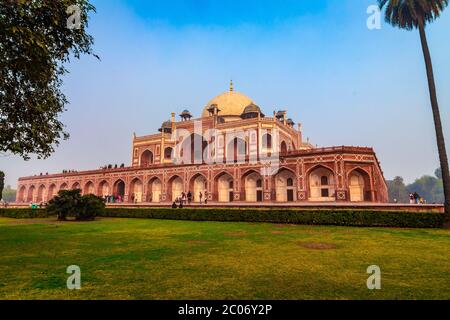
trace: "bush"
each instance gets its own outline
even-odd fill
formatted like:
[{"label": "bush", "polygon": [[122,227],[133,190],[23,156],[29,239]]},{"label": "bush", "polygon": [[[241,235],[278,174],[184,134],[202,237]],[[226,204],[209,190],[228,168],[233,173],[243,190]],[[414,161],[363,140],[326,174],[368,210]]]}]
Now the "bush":
[{"label": "bush", "polygon": [[438,228],[443,226],[444,215],[440,213],[427,213],[380,211],[358,210],[325,210],[273,209],[252,209],[248,208],[242,209],[188,208],[182,209],[160,208],[112,208],[105,210],[102,216],[107,217],[164,219],[177,220],[208,221],[245,222],[261,222],[294,224],[317,225],[355,226],[368,227],[405,227],[414,228]]},{"label": "bush", "polygon": [[100,215],[103,211],[105,207],[104,199],[98,197],[94,195],[86,195],[81,197],[80,201],[78,205],[76,216],[76,220],[87,221],[94,220],[96,216]]},{"label": "bush", "polygon": [[46,218],[50,215],[49,214],[46,210],[42,209],[20,208],[0,208],[0,217],[3,217],[19,219],[40,218]]},{"label": "bush", "polygon": [[[444,215],[436,212],[427,213],[380,211],[348,210],[307,210],[285,209],[225,209],[191,208],[181,209],[159,208],[122,208],[100,209],[104,206],[99,206],[90,212],[102,217],[127,218],[204,221],[243,222],[258,222],[315,225],[326,225],[372,227],[430,228],[438,228],[443,226]],[[39,218],[46,217],[50,214],[47,210],[39,209],[0,209],[0,216],[14,218]],[[89,212],[86,208],[80,211],[80,219],[94,219],[86,216],[85,212]]]},{"label": "bush", "polygon": [[81,190],[63,190],[58,193],[58,195],[50,201],[46,209],[49,215],[54,214],[58,215],[58,220],[66,220],[68,216],[73,216],[79,221],[83,221],[94,220],[97,215],[102,212],[105,206],[103,199],[100,198],[94,195],[89,195],[81,196]]},{"label": "bush", "polygon": [[55,214],[58,216],[58,220],[62,220],[62,221],[66,220],[68,216],[74,216],[77,211],[79,202],[81,201],[81,190],[61,190],[56,197],[49,201],[48,205],[46,209],[49,214]]}]

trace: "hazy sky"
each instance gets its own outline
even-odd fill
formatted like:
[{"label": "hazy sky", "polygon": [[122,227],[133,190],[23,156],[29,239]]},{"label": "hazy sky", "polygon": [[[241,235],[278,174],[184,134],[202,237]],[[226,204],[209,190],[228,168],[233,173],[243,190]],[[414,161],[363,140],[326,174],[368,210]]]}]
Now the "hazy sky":
[{"label": "hazy sky", "polygon": [[[6,171],[6,183],[16,186],[18,177],[42,172],[57,173],[64,169],[94,169],[109,163],[130,165],[132,134],[144,135],[156,132],[162,122],[170,118],[170,113],[188,109],[197,117],[209,99],[228,89],[229,80],[234,79],[236,90],[249,96],[269,115],[276,109],[287,109],[291,118],[304,124],[304,136],[320,146],[349,145],[374,147],[387,179],[401,174],[408,182],[424,174],[432,174],[439,165],[423,59],[418,33],[395,29],[383,22],[382,29],[370,31],[366,28],[367,7],[376,0],[285,0],[281,1],[241,0],[193,0],[189,1],[143,0],[95,0],[97,12],[91,16],[89,32],[95,37],[95,50],[103,60],[85,57],[68,65],[71,72],[66,78],[64,90],[71,103],[62,118],[72,138],[62,143],[50,159],[26,161],[14,156],[0,157],[0,169]],[[443,122],[448,146],[450,139],[450,7],[441,18],[428,28],[429,43],[432,54]]]}]

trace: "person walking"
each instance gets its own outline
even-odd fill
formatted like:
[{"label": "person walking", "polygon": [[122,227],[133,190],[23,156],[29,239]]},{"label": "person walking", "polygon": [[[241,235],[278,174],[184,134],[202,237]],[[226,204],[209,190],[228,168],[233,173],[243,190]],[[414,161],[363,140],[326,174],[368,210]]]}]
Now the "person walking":
[{"label": "person walking", "polygon": [[204,202],[202,200],[203,196],[202,192],[199,192],[199,203],[201,204]]},{"label": "person walking", "polygon": [[205,204],[209,203],[208,202],[208,192],[206,191],[204,192],[205,200]]},{"label": "person walking", "polygon": [[414,204],[414,195],[415,194],[411,193],[409,195],[410,204]]},{"label": "person walking", "polygon": [[419,204],[420,195],[416,192],[415,191],[413,195],[415,204]]},{"label": "person walking", "polygon": [[192,200],[192,195],[191,191],[188,191],[187,197],[188,201],[189,206],[190,205]]}]

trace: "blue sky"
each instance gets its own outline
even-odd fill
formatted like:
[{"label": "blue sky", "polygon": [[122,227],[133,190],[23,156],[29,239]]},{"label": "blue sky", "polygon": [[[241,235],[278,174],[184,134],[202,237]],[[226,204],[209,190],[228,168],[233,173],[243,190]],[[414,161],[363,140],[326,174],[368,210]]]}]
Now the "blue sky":
[{"label": "blue sky", "polygon": [[[89,56],[69,64],[70,73],[65,79],[64,91],[71,102],[62,118],[71,136],[70,140],[63,142],[50,159],[25,161],[13,156],[0,158],[0,168],[7,173],[7,183],[15,186],[18,177],[43,172],[59,172],[64,169],[93,169],[109,163],[130,164],[132,133],[142,135],[156,132],[161,123],[169,118],[172,111],[177,112],[187,108],[197,116],[211,98],[228,89],[229,80],[233,78],[236,90],[249,96],[269,114],[276,109],[287,109],[291,118],[304,124],[304,136],[319,146],[350,145],[375,147],[387,180],[399,174],[409,182],[423,174],[431,174],[439,166],[423,60],[418,33],[395,29],[383,22],[381,30],[367,30],[367,9],[375,0],[234,1],[204,0],[188,1],[96,0],[97,13],[91,16],[89,32],[95,37],[95,51],[103,58],[100,62]],[[448,146],[450,139],[450,60],[450,8],[442,17],[427,29],[432,53],[441,110]]]}]

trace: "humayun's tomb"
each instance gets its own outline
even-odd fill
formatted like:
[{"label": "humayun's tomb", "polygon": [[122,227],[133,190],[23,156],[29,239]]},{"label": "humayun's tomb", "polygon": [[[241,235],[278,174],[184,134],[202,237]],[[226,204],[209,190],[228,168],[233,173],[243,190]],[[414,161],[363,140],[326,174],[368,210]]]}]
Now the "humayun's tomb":
[{"label": "humayun's tomb", "polygon": [[17,203],[47,202],[61,190],[70,189],[81,189],[83,194],[95,194],[103,197],[112,195],[125,203],[158,204],[170,205],[183,192],[191,191],[195,201],[199,201],[200,193],[206,196],[210,203],[260,203],[357,202],[384,203],[388,201],[387,187],[379,162],[373,149],[369,148],[340,146],[336,147],[318,148],[303,139],[301,125],[288,118],[286,111],[273,112],[273,117],[267,117],[251,98],[234,91],[231,83],[230,90],[214,98],[206,105],[200,118],[194,119],[189,111],[185,110],[180,115],[180,121],[176,121],[174,112],[170,120],[163,123],[158,133],[144,136],[134,135],[131,166],[120,168],[105,168],[90,171],[40,175],[20,178],[18,184]]}]

